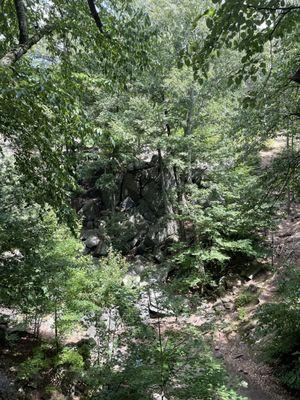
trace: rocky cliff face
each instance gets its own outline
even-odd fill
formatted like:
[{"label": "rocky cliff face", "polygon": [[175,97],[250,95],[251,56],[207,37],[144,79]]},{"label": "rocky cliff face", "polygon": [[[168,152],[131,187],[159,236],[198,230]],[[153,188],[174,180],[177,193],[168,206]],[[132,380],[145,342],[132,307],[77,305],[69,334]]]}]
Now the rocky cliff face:
[{"label": "rocky cliff face", "polygon": [[[85,251],[99,257],[106,255],[110,245],[124,254],[133,256],[146,254],[159,261],[163,254],[168,251],[168,246],[172,243],[178,241],[178,223],[167,216],[161,186],[161,173],[157,157],[153,156],[151,161],[138,161],[128,166],[127,170],[116,174],[114,190],[99,189],[93,180],[82,183],[86,192],[74,200],[74,206],[83,219],[83,226],[82,239],[86,246]],[[164,177],[169,185],[174,184],[172,176],[168,175]],[[97,174],[98,178],[105,172],[100,170]]]}]

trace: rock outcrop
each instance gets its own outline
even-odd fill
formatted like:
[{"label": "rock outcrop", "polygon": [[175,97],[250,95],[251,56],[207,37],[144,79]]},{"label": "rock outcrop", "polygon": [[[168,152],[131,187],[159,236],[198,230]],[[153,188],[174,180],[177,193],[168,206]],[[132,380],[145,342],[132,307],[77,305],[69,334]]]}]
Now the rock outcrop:
[{"label": "rock outcrop", "polygon": [[[140,160],[129,165],[125,172],[121,172],[115,175],[114,190],[100,189],[96,179],[92,179],[88,182],[82,182],[82,186],[86,188],[85,193],[74,200],[74,206],[83,220],[83,226],[82,239],[86,245],[85,252],[90,253],[97,257],[106,256],[111,245],[124,254],[133,256],[149,254],[158,260],[169,245],[179,240],[178,224],[167,215],[164,196],[162,195],[161,174],[157,157],[153,156],[149,162]],[[171,174],[165,173],[164,179],[168,186],[174,185],[174,179]],[[99,170],[96,175],[98,180],[103,176],[104,171]]]}]

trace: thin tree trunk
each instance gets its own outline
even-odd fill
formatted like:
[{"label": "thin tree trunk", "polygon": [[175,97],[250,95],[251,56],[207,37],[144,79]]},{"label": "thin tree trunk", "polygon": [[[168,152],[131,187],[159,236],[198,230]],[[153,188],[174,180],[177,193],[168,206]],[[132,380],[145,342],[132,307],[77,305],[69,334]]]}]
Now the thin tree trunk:
[{"label": "thin tree trunk", "polygon": [[96,25],[101,33],[104,33],[103,29],[103,25],[100,18],[99,14],[96,8],[95,4],[93,0],[88,0],[88,3],[91,14],[96,24]]},{"label": "thin tree trunk", "polygon": [[[180,179],[177,170],[176,165],[174,165],[173,168],[173,172],[176,188],[176,192],[178,205],[177,207],[173,206],[172,212],[174,212],[174,208],[178,215],[182,214],[180,207],[183,203],[183,196]],[[179,224],[179,234],[181,239],[183,240],[187,239],[186,238],[183,220],[180,220],[178,226]],[[168,110],[165,110],[164,113],[166,121],[165,124],[165,128],[167,132],[167,135],[170,136],[171,134],[171,128],[169,123],[167,119],[168,114]]]},{"label": "thin tree trunk", "polygon": [[57,353],[59,352],[59,348],[58,331],[58,318],[57,305],[55,305],[54,314],[54,320],[55,336],[55,341],[56,351]]},{"label": "thin tree trunk", "polygon": [[[192,134],[193,120],[194,109],[195,101],[195,93],[193,85],[189,90],[190,103],[188,109],[186,121],[186,125],[184,130],[185,136],[188,136]],[[190,147],[188,150],[188,165],[187,180],[190,184],[192,180],[191,173],[192,155]]]},{"label": "thin tree trunk", "polygon": [[166,180],[165,174],[165,170],[162,156],[161,149],[157,149],[158,153],[159,167],[159,172],[160,176],[162,193],[163,197],[165,212],[169,214],[173,213],[173,209],[168,197],[168,186]]},{"label": "thin tree trunk", "polygon": [[[287,192],[287,204],[286,206],[288,215],[292,214],[291,213],[291,195],[290,182],[288,183]],[[286,139],[286,147],[288,151],[290,148],[290,136],[288,131]]]}]

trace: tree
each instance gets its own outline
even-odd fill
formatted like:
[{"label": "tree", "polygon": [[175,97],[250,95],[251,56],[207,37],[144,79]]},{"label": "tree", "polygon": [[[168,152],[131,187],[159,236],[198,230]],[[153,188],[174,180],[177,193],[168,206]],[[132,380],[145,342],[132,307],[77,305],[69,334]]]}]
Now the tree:
[{"label": "tree", "polygon": [[[102,57],[118,51],[118,57],[125,54],[126,40],[130,38],[131,51],[139,51],[140,62],[143,62],[141,55],[142,46],[136,47],[138,34],[142,34],[143,27],[149,22],[144,13],[137,9],[132,1],[125,1],[111,2],[104,7],[98,6],[93,0],[65,2],[61,1],[49,2],[40,1],[33,3],[19,0],[12,2],[1,2],[2,12],[1,30],[3,37],[0,48],[1,57],[0,62],[1,67],[10,67],[21,58],[38,43],[43,40],[47,43],[53,54],[64,52],[75,52],[83,48],[88,52],[103,52]],[[141,36],[140,40],[145,37]]]},{"label": "tree", "polygon": [[[1,68],[0,114],[1,138],[14,154],[14,162],[31,196],[26,200],[36,202],[42,205],[49,204],[60,213],[60,217],[72,224],[72,214],[68,208],[70,201],[70,192],[76,188],[75,170],[78,150],[85,147],[85,141],[91,130],[91,121],[87,120],[86,99],[88,95],[87,83],[99,69],[111,83],[122,86],[129,77],[134,75],[136,69],[145,67],[148,62],[147,51],[153,32],[149,18],[133,1],[114,1],[99,9],[94,1],[84,1],[26,2],[22,0],[13,2],[1,1],[1,11],[0,28],[2,35],[0,42]],[[129,59],[129,53],[133,58]]]},{"label": "tree", "polygon": [[[195,21],[195,30],[199,21],[205,18],[206,24],[208,31],[203,42],[197,39],[192,40],[186,50],[186,59],[192,63],[196,75],[201,71],[206,75],[212,60],[220,55],[220,52],[223,47],[238,51],[241,55],[241,65],[239,69],[231,72],[233,79],[238,83],[254,75],[260,70],[264,72],[268,70],[267,64],[264,58],[262,60],[261,55],[265,50],[265,45],[271,43],[271,52],[273,43],[274,47],[280,40],[288,35],[290,40],[296,43],[298,32],[297,24],[300,18],[300,8],[295,1],[283,0],[267,1],[256,0],[242,1],[231,0],[223,2],[220,0],[213,0],[214,6],[208,9],[203,13],[199,15]],[[294,68],[289,74],[291,75],[298,70],[297,59],[294,60]]]}]

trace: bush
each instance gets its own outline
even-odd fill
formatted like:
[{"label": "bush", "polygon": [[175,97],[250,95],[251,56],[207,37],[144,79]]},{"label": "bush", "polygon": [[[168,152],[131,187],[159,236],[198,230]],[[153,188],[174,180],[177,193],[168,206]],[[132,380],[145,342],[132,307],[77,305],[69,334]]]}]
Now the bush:
[{"label": "bush", "polygon": [[70,371],[75,373],[79,373],[83,370],[84,366],[84,363],[83,358],[76,350],[68,348],[64,348],[60,354],[59,355],[57,359],[56,366],[62,365],[66,365],[69,367]]},{"label": "bush", "polygon": [[20,364],[18,373],[17,377],[21,380],[28,381],[39,374],[42,370],[46,369],[49,365],[48,360],[46,360],[44,353],[39,347],[38,349],[36,349],[32,357],[28,359]]},{"label": "bush", "polygon": [[252,293],[246,290],[245,290],[236,298],[235,303],[235,304],[237,308],[244,307],[252,303],[256,302],[258,298],[258,294],[256,293]]}]

